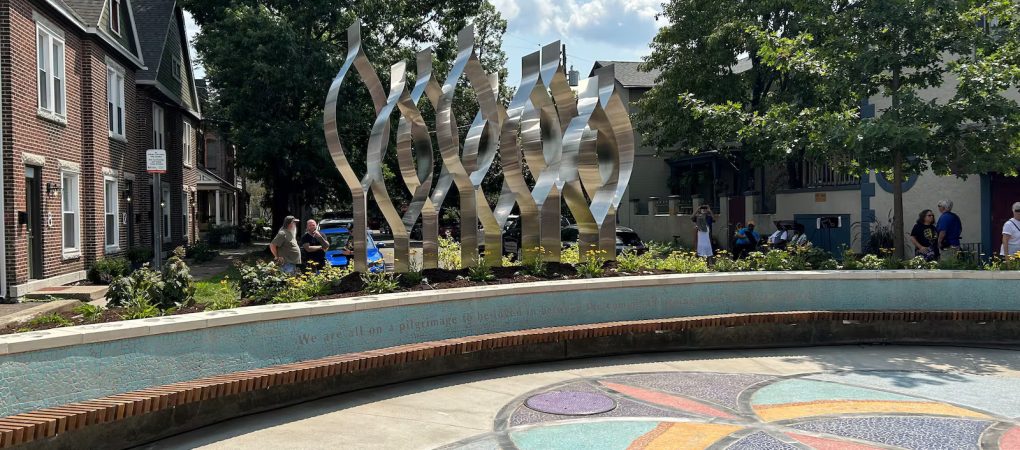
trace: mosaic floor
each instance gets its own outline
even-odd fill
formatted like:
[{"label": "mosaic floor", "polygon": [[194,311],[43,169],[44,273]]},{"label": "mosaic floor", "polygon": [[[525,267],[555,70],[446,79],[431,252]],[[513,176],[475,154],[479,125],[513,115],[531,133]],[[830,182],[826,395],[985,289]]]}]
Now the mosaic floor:
[{"label": "mosaic floor", "polygon": [[604,449],[797,449],[843,450],[904,449],[1020,449],[1020,384],[1013,378],[934,372],[882,371],[875,370],[806,374],[786,377],[751,373],[657,372],[588,377],[550,385],[525,394],[506,405],[496,417],[494,431],[443,448],[476,450],[489,449],[551,450]]}]

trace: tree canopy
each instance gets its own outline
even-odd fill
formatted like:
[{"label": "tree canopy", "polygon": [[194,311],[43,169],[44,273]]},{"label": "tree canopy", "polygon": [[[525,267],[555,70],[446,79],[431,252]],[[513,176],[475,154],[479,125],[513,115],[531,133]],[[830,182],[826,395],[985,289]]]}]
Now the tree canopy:
[{"label": "tree canopy", "polygon": [[[739,151],[759,162],[778,161],[788,157],[808,158],[857,173],[868,168],[890,173],[894,190],[894,235],[900,256],[904,248],[902,186],[905,176],[930,171],[961,176],[987,171],[1014,172],[1020,159],[1020,107],[1015,90],[1020,81],[1018,59],[1017,5],[1013,1],[929,0],[829,0],[721,1],[673,0],[663,10],[670,23],[656,37],[645,66],[662,71],[661,83],[642,100],[637,125],[651,144],[663,150],[697,152],[706,150]],[[861,101],[872,101],[878,108],[874,117],[861,117]]]},{"label": "tree canopy", "polygon": [[[392,64],[403,58],[413,69],[415,52],[430,45],[436,55],[436,71],[442,75],[455,56],[455,34],[470,22],[476,25],[483,50],[482,59],[488,70],[505,75],[505,56],[499,48],[507,24],[486,0],[393,2],[373,0],[332,1],[306,0],[299,2],[276,0],[182,0],[182,6],[191,13],[202,31],[193,39],[210,84],[216,91],[214,110],[220,119],[229,123],[229,135],[238,148],[237,163],[247,176],[265,183],[276,223],[297,206],[338,207],[351,197],[326,151],[322,127],[322,110],[327,89],[342,64],[347,50],[346,28],[360,18],[366,49],[385,84]],[[370,97],[360,83],[344,83],[338,115],[345,146],[354,153],[364,150],[375,114]],[[462,105],[457,111],[468,124],[475,111]],[[394,181],[395,192],[403,193],[403,186]],[[354,157],[351,162],[363,164],[363,158]]]}]

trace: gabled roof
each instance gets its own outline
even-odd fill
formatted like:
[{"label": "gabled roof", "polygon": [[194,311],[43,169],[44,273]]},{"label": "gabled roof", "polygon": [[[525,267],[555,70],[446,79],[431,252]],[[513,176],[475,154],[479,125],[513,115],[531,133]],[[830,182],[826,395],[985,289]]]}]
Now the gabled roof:
[{"label": "gabled roof", "polygon": [[660,71],[656,70],[646,72],[638,69],[642,62],[626,61],[597,61],[594,66],[589,76],[593,76],[596,69],[607,66],[613,65],[616,78],[618,82],[626,88],[640,88],[645,87],[650,88],[656,85],[656,80],[660,74]]},{"label": "gabled roof", "polygon": [[142,54],[146,62],[147,68],[136,73],[136,80],[156,80],[170,27],[170,21],[174,19],[176,0],[141,0],[132,4],[142,50]]},{"label": "gabled roof", "polygon": [[[104,42],[116,51],[120,53],[133,63],[139,68],[145,68],[144,59],[140,51],[135,51],[119,42],[105,28],[100,26],[102,19],[103,13],[110,0],[49,0],[48,3],[55,8],[82,30],[89,34],[97,36]],[[128,39],[132,40],[136,49],[140,48],[138,40],[138,35],[133,17],[130,17],[131,30]],[[129,15],[131,10],[131,0],[125,0],[128,4]]]}]

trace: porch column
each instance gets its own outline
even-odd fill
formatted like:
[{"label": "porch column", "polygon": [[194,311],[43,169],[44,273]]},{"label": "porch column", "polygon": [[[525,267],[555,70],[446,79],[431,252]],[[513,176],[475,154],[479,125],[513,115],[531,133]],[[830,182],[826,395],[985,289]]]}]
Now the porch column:
[{"label": "porch column", "polygon": [[220,194],[219,190],[215,190],[215,223],[218,227],[221,223],[221,211]]}]

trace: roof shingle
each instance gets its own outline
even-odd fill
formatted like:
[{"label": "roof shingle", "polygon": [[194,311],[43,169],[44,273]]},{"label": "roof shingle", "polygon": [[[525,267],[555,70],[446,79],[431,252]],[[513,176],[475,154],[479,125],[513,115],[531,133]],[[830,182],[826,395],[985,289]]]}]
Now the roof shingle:
[{"label": "roof shingle", "polygon": [[657,70],[649,71],[643,71],[639,69],[641,62],[627,61],[597,61],[589,76],[593,76],[596,69],[607,66],[613,65],[616,79],[626,88],[641,87],[646,87],[650,88],[656,85],[656,81],[661,72]]},{"label": "roof shingle", "polygon": [[170,21],[174,16],[175,0],[145,0],[141,1],[135,0],[132,5],[143,56],[146,64],[146,70],[137,72],[136,76],[138,80],[155,80],[157,75],[169,29]]}]

